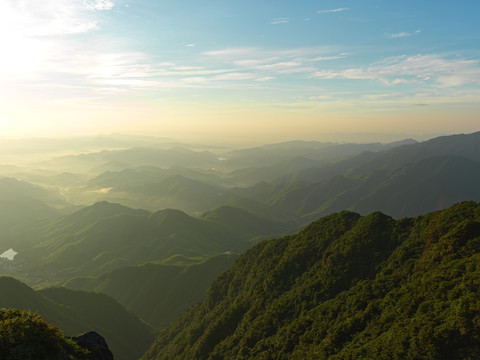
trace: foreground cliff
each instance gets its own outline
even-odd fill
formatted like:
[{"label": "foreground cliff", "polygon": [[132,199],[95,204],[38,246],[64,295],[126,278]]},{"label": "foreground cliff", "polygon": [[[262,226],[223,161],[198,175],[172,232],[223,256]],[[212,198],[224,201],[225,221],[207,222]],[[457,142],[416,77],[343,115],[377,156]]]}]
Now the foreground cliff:
[{"label": "foreground cliff", "polygon": [[14,309],[2,309],[0,312],[0,359],[6,360],[113,360],[113,356],[108,347],[103,337],[96,333],[87,333],[74,338],[65,338],[60,329],[44,321],[42,317],[36,313]]},{"label": "foreground cliff", "polygon": [[480,206],[472,201],[420,217],[395,220],[379,212],[363,217],[350,211],[334,214],[313,223],[297,235],[262,242],[245,253],[233,266],[213,283],[204,302],[190,309],[161,333],[143,359],[372,359],[480,359]]},{"label": "foreground cliff", "polygon": [[74,291],[63,288],[49,288],[36,291],[16,279],[9,277],[0,277],[0,308],[28,310],[38,312],[45,321],[58,327],[68,336],[72,336],[90,331],[96,331],[105,338],[115,356],[116,360],[129,360],[138,359],[148,348],[153,340],[150,327],[127,310],[112,298],[106,295],[79,291]]}]

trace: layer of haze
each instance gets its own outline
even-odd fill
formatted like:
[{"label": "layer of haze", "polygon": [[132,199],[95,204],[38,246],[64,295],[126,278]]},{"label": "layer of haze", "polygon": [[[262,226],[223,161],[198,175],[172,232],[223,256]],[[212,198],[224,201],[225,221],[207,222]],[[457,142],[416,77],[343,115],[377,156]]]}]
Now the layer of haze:
[{"label": "layer of haze", "polygon": [[472,1],[400,2],[373,0],[361,1],[262,1],[219,1],[87,0],[5,0],[0,3],[0,40],[2,47],[0,61],[0,133],[4,136],[22,137],[65,136],[117,132],[171,137],[191,140],[257,143],[292,139],[366,141],[376,140],[391,141],[410,136],[419,138],[424,134],[471,132],[478,130],[478,115],[480,108],[480,34],[477,16],[480,5]]}]

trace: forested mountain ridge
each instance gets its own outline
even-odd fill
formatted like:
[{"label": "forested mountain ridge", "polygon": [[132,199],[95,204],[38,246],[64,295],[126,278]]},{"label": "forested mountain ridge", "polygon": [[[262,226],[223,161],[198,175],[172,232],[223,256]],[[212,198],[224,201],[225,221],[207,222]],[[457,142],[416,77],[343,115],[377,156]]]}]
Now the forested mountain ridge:
[{"label": "forested mountain ridge", "polygon": [[141,264],[146,262],[163,260],[178,254],[186,256],[206,256],[223,253],[227,251],[240,252],[248,247],[249,235],[236,233],[217,223],[192,217],[178,210],[166,209],[155,212],[131,209],[118,204],[100,202],[59,219],[45,224],[42,231],[36,234],[37,244],[26,249],[18,255],[18,261],[22,263],[23,274],[27,279],[40,282],[44,279],[59,282],[75,276],[98,275],[120,267]]},{"label": "forested mountain ridge", "polygon": [[397,220],[378,212],[363,217],[351,212],[335,213],[314,222],[297,235],[261,242],[243,254],[233,267],[219,277],[211,286],[204,302],[186,312],[162,332],[143,359],[306,359],[478,359],[480,355],[480,301],[478,295],[480,279],[480,206],[472,201],[422,216]]}]

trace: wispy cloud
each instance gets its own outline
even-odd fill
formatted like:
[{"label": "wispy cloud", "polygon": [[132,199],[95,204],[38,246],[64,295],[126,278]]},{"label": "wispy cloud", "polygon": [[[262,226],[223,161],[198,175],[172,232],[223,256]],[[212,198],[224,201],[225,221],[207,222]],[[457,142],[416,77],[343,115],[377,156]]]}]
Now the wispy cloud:
[{"label": "wispy cloud", "polygon": [[447,59],[437,55],[417,55],[415,56],[403,56],[390,58],[383,61],[364,68],[352,68],[341,70],[321,70],[311,74],[311,78],[334,79],[365,80],[378,80],[385,84],[394,85],[403,84],[414,81],[431,82],[440,87],[453,87],[460,86],[472,83],[480,83],[480,62],[475,60],[455,59]]},{"label": "wispy cloud", "polygon": [[387,33],[384,35],[389,38],[399,38],[412,36],[412,34],[410,33],[405,32],[401,32],[399,33],[391,34]]},{"label": "wispy cloud", "polygon": [[329,101],[333,99],[333,96],[329,95],[316,95],[318,96],[313,96],[309,97],[309,100],[324,101]]},{"label": "wispy cloud", "polygon": [[2,31],[7,31],[10,35],[12,34],[37,37],[42,36],[51,36],[84,33],[97,28],[98,24],[96,17],[96,12],[111,10],[114,6],[113,1],[107,0],[41,0],[43,1],[31,0],[18,1],[10,0],[2,0],[0,7],[2,14],[2,23],[0,27]]},{"label": "wispy cloud", "polygon": [[338,54],[340,55],[328,56],[320,56],[313,59],[315,61],[325,61],[341,59],[345,58],[348,54]]},{"label": "wispy cloud", "polygon": [[334,13],[343,12],[351,9],[349,8],[338,8],[334,9],[328,9],[318,10],[317,13],[322,14]]},{"label": "wispy cloud", "polygon": [[276,18],[272,20],[271,20],[270,24],[274,25],[279,24],[284,24],[289,22],[289,18]]},{"label": "wispy cloud", "polygon": [[229,48],[218,50],[213,50],[204,52],[203,54],[211,57],[225,59],[229,59],[233,60],[252,56],[254,57],[257,52],[257,48],[245,47],[240,47],[238,48]]},{"label": "wispy cloud", "polygon": [[83,0],[83,2],[85,6],[88,10],[108,10],[113,9],[114,5],[113,1],[109,0]]},{"label": "wispy cloud", "polygon": [[255,74],[250,73],[236,72],[229,72],[231,73],[226,73],[218,75],[217,75],[212,79],[215,80],[248,80],[256,78]]},{"label": "wispy cloud", "polygon": [[310,47],[306,48],[280,49],[278,50],[272,49],[268,50],[259,48],[236,48],[205,52],[204,55],[224,65],[230,64],[232,69],[239,68],[257,73],[260,78],[271,77],[275,77],[278,75],[287,75],[316,72],[315,64],[320,61],[340,59],[349,55],[345,53],[333,55],[329,55],[330,52],[338,49],[331,47]]},{"label": "wispy cloud", "polygon": [[302,63],[297,61],[288,61],[286,62],[281,62],[263,65],[256,66],[257,69],[264,70],[282,70],[297,67],[302,66]]},{"label": "wispy cloud", "polygon": [[397,38],[401,38],[413,36],[418,34],[422,32],[421,31],[420,28],[413,33],[406,32],[392,33],[385,33],[385,35],[387,38],[391,38],[393,39]]},{"label": "wispy cloud", "polygon": [[276,78],[271,76],[265,76],[267,77],[263,77],[255,79],[255,81],[260,82],[264,82],[268,81],[273,80]]}]

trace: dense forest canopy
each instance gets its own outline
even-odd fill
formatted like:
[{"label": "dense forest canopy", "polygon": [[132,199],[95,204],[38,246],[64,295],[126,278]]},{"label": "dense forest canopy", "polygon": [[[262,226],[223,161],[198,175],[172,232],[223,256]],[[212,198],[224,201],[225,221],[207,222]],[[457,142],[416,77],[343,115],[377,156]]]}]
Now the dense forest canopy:
[{"label": "dense forest canopy", "polygon": [[306,359],[478,359],[480,355],[480,211],[480,205],[469,201],[444,210],[417,217],[397,220],[378,212],[363,217],[351,212],[336,213],[314,222],[299,234],[260,243],[242,255],[232,268],[220,276],[211,286],[204,302],[186,312],[161,333],[153,346],[143,359]]}]

